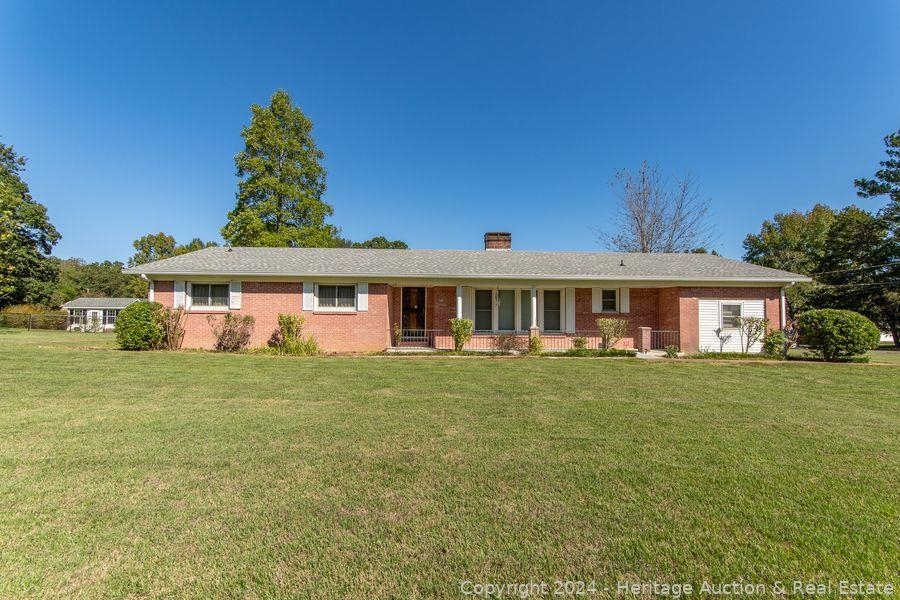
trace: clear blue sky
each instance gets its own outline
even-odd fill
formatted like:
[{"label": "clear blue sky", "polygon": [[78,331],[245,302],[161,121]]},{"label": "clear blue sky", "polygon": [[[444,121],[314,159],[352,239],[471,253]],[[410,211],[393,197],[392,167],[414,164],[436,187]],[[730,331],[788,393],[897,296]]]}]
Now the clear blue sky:
[{"label": "clear blue sky", "polygon": [[[274,90],[284,87],[315,123],[314,135],[325,154],[333,221],[353,240],[383,234],[419,248],[480,248],[484,230],[510,230],[515,249],[600,250],[592,230],[608,225],[615,207],[608,183],[616,170],[652,160],[673,174],[691,170],[712,202],[720,252],[739,257],[742,239],[775,212],[827,203],[838,207],[856,201],[851,180],[871,174],[884,155],[880,138],[900,125],[900,2],[514,2],[218,3],[63,3],[20,1],[0,3],[0,139],[28,157],[27,182],[64,237],[53,253],[95,260],[128,258],[135,237],[162,230],[183,241],[195,236],[216,240],[237,188],[233,162],[251,103],[265,103]],[[879,203],[861,199],[860,205],[873,210]]]}]

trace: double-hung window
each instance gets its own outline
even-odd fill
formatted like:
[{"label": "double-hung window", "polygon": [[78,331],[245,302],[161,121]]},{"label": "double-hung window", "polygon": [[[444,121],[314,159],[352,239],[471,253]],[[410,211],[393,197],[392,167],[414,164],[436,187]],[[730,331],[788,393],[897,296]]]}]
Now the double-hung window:
[{"label": "double-hung window", "polygon": [[229,284],[207,284],[195,283],[191,285],[191,305],[198,307],[228,307],[229,303]]},{"label": "double-hung window", "polygon": [[118,314],[120,310],[114,309],[105,309],[104,312],[104,325],[114,325]]},{"label": "double-hung window", "polygon": [[742,304],[738,303],[723,303],[720,305],[721,319],[721,325],[722,329],[735,329],[739,328],[742,315]]},{"label": "double-hung window", "polygon": [[76,325],[86,325],[86,309],[74,309],[72,312],[72,323]]},{"label": "double-hung window", "polygon": [[560,290],[544,290],[543,295],[543,329],[546,331],[561,331],[561,294]]},{"label": "double-hung window", "polygon": [[351,311],[356,309],[356,285],[320,285],[317,286],[317,309],[326,311],[330,310],[335,311]]},{"label": "double-hung window", "polygon": [[604,312],[617,312],[617,291],[614,289],[604,289],[601,293],[601,310]]}]

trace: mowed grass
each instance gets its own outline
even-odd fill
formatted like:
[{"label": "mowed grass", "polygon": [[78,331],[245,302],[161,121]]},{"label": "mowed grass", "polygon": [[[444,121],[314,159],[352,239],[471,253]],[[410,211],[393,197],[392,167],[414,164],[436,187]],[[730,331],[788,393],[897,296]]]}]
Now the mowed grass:
[{"label": "mowed grass", "polygon": [[709,581],[839,580],[898,581],[900,553],[900,368],[868,364],[734,363],[616,359],[359,357],[306,359],[203,353],[129,353],[113,350],[110,335],[0,330],[0,597],[459,597],[460,580],[510,582],[562,579],[596,580],[601,587],[620,580]]}]

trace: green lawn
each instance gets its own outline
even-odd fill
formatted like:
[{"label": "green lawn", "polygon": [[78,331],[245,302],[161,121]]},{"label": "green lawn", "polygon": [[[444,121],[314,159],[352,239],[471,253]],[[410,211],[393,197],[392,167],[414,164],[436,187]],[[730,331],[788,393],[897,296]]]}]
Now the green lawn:
[{"label": "green lawn", "polygon": [[366,357],[305,359],[202,353],[127,353],[114,350],[112,335],[0,330],[0,597],[459,597],[459,580],[513,582],[570,578],[615,585],[616,580],[710,581],[839,580],[898,581],[900,559],[900,367],[870,364],[752,363],[618,359]]}]

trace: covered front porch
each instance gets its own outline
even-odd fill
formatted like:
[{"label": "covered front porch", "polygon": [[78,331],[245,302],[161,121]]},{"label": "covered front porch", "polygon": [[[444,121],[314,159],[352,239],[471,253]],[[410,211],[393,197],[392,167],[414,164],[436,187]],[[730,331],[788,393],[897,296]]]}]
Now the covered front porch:
[{"label": "covered front porch", "polygon": [[[622,319],[628,321],[628,334],[616,343],[617,348],[635,348],[640,327],[655,331],[658,327],[656,290],[640,290],[621,287],[600,288],[560,287],[549,285],[476,284],[472,285],[408,285],[392,286],[390,336],[392,348],[431,348],[445,350],[453,350],[453,340],[449,328],[451,318],[465,318],[474,321],[475,333],[464,349],[484,351],[496,350],[501,343],[527,349],[530,337],[539,336],[546,350],[567,350],[575,347],[600,348],[602,340],[596,326],[596,319],[602,317]],[[631,311],[636,300],[639,311]]]}]

